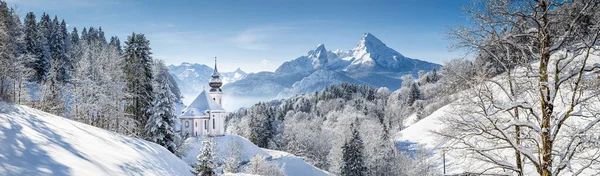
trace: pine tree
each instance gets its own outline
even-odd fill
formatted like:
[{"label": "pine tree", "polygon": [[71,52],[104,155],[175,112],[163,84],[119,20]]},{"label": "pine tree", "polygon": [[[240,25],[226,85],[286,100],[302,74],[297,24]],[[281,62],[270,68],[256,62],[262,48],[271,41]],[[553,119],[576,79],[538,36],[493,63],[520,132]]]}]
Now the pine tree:
[{"label": "pine tree", "polygon": [[81,33],[80,41],[82,41],[87,42],[89,37],[88,31],[86,27],[84,27]]},{"label": "pine tree", "polygon": [[116,36],[112,36],[114,37],[111,37],[109,44],[111,46],[115,47],[119,52],[120,53],[124,52],[122,50],[121,43],[118,37]]},{"label": "pine tree", "polygon": [[350,127],[352,132],[352,135],[349,141],[347,140],[342,148],[342,155],[343,153],[342,161],[343,159],[341,170],[341,175],[346,176],[361,176],[366,174],[366,168],[363,159],[363,142],[360,136],[358,131],[355,127],[353,122]]},{"label": "pine tree", "polygon": [[97,39],[103,43],[101,44],[106,44],[106,40],[104,32],[101,27],[99,27],[98,32],[98,37]]},{"label": "pine tree", "polygon": [[70,67],[70,63],[68,59],[67,51],[67,47],[66,40],[69,36],[63,36],[67,34],[66,29],[66,22],[63,30],[57,16],[55,16],[52,27],[50,33],[49,47],[51,52],[53,61],[51,62],[58,65],[50,67],[56,69],[51,71],[56,75],[57,86],[61,86],[67,82],[70,78],[69,73]]},{"label": "pine tree", "polygon": [[49,57],[43,57],[43,49],[39,34],[42,34],[39,32],[35,14],[33,12],[29,12],[26,16],[24,23],[25,27],[24,28],[25,34],[25,38],[24,38],[26,53],[30,59],[27,59],[30,61],[28,65],[29,68],[33,69],[33,73],[31,75],[30,81],[40,83],[44,80],[49,70],[50,61],[46,59]]},{"label": "pine tree", "polygon": [[415,82],[411,82],[409,88],[410,92],[408,96],[407,101],[406,100],[407,105],[413,105],[415,101],[416,101],[422,98],[421,95],[421,93],[418,84]]},{"label": "pine tree", "polygon": [[193,169],[191,172],[195,175],[200,176],[214,176],[216,175],[215,170],[216,166],[215,161],[215,147],[213,142],[211,138],[207,136],[205,136],[205,138],[203,142],[203,146],[200,154],[197,158],[197,163],[194,164]]},{"label": "pine tree", "polygon": [[174,153],[176,149],[175,138],[177,137],[174,130],[175,121],[176,119],[174,105],[176,98],[174,94],[172,93],[169,85],[168,78],[170,75],[167,68],[164,64],[162,60],[157,60],[155,68],[157,71],[154,81],[153,89],[154,98],[148,111],[150,115],[149,119],[145,127],[149,140],[163,146]]},{"label": "pine tree", "polygon": [[[38,58],[37,64],[43,64],[45,65],[39,65],[40,70],[44,70],[43,75],[38,76],[44,76],[38,81],[42,82],[46,81],[48,76],[51,71],[51,66],[53,62],[52,58],[52,54],[50,50],[50,45],[51,31],[53,29],[49,14],[43,13],[41,18],[37,26],[38,31],[37,38],[37,46],[38,46],[36,54]],[[37,72],[39,74],[42,72]]]},{"label": "pine tree", "polygon": [[[149,42],[143,34],[139,34],[133,33],[124,44],[126,44],[123,55],[125,60],[124,69],[126,85],[126,91],[130,96],[127,103],[126,111],[131,114],[138,124],[138,128],[140,128],[136,133],[141,136],[141,131],[144,131],[144,126],[149,118],[149,114],[147,110],[152,100],[152,82],[153,78],[151,53],[150,49]],[[90,34],[93,29],[94,28],[90,28]]]},{"label": "pine tree", "polygon": [[74,27],[70,35],[71,35],[71,44],[74,46],[79,44],[79,36],[78,31],[76,27]]}]

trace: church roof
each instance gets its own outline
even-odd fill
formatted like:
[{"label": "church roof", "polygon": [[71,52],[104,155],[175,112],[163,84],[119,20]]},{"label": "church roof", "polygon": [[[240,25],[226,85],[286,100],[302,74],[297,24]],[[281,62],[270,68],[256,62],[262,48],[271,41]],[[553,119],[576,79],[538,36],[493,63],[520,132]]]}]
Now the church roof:
[{"label": "church roof", "polygon": [[223,108],[209,96],[205,90],[203,90],[189,106],[185,109],[183,115],[181,116],[204,116],[203,112],[208,111],[225,111],[225,109]]}]

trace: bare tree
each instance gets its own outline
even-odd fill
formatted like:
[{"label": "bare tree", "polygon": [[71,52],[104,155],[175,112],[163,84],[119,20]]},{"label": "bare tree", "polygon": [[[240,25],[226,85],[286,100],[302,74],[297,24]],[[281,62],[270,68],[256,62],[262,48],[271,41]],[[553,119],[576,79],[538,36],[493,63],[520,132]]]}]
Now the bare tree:
[{"label": "bare tree", "polygon": [[600,130],[597,124],[600,120],[600,114],[597,109],[600,90],[591,86],[597,80],[591,79],[600,69],[600,65],[592,58],[597,49],[600,32],[600,0],[576,0],[570,1],[548,0],[527,0],[523,1],[503,0],[475,1],[477,2],[465,10],[472,20],[473,25],[453,29],[449,36],[458,41],[455,47],[471,49],[482,57],[487,57],[503,68],[504,74],[489,79],[487,74],[481,74],[470,81],[471,89],[463,91],[469,98],[464,98],[458,108],[460,113],[449,115],[445,120],[449,127],[438,133],[451,140],[449,148],[466,152],[470,158],[485,163],[479,172],[501,172],[510,171],[522,176],[528,171],[534,171],[543,176],[558,175],[566,172],[570,175],[591,174],[598,171],[600,152],[596,141],[590,140],[590,136]]}]

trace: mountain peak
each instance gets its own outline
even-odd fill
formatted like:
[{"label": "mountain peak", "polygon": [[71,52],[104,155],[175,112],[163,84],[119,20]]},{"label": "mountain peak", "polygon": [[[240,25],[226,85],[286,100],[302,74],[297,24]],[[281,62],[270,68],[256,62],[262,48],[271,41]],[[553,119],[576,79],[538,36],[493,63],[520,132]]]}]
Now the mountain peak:
[{"label": "mountain peak", "polygon": [[243,72],[239,66],[234,72],[238,72],[239,73],[240,72],[245,73],[244,70]]},{"label": "mountain peak", "polygon": [[326,51],[324,44],[319,44],[319,46],[318,44],[316,48],[315,46],[315,49],[308,52],[308,56],[311,57],[315,58],[326,57],[327,53],[327,49]]},{"label": "mountain peak", "polygon": [[365,33],[362,37],[357,46],[355,49],[365,49],[373,47],[377,47],[382,45],[387,47],[383,42],[376,37],[370,33]]},{"label": "mountain peak", "polygon": [[325,48],[324,44],[320,43],[322,44],[317,45],[317,48],[316,46],[315,51],[318,51],[325,50]]}]

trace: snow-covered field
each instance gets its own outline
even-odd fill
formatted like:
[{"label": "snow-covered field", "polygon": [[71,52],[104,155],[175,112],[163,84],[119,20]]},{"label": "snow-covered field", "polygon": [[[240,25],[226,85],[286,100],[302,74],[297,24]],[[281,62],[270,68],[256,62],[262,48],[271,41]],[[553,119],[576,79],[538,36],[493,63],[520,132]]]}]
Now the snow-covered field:
[{"label": "snow-covered field", "polygon": [[263,150],[267,152],[272,156],[271,162],[275,162],[278,167],[283,167],[286,175],[290,176],[294,175],[303,176],[307,175],[314,176],[326,176],[331,174],[307,163],[301,158],[289,153],[281,151],[265,149]]},{"label": "snow-covered field", "polygon": [[163,147],[153,143],[115,133],[33,109],[28,107],[8,104],[0,102],[0,175],[128,175],[191,175],[189,166]]},{"label": "snow-covered field", "polygon": [[[213,137],[213,141],[216,145],[215,146],[217,152],[216,157],[217,163],[222,163],[224,159],[231,156],[231,151],[236,150],[240,150],[242,164],[247,164],[250,160],[250,159],[256,155],[262,155],[270,162],[284,169],[285,174],[288,176],[325,176],[330,175],[329,173],[309,164],[301,158],[289,153],[275,150],[264,149],[260,148],[241,136],[233,135],[224,135],[226,136]],[[195,163],[202,148],[202,142],[205,137],[200,136],[188,138],[185,142],[184,145],[186,153],[183,160],[190,165]],[[236,174],[226,173],[226,175],[235,175],[239,174],[244,175],[244,173],[234,173]]]}]

